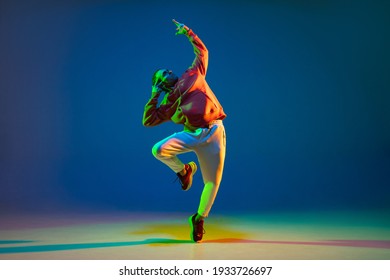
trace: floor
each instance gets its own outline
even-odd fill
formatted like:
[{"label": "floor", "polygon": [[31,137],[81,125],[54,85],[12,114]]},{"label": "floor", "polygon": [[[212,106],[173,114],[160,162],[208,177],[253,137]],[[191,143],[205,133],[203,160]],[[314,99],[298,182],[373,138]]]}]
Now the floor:
[{"label": "floor", "polygon": [[390,212],[341,212],[254,213],[214,214],[205,221],[205,235],[202,243],[192,243],[189,239],[189,227],[186,213],[158,213],[114,212],[96,213],[16,214],[12,215],[0,214],[0,260],[28,260],[32,259],[45,260],[53,259],[58,260],[168,260],[258,260],[262,259],[273,260],[390,260]]}]

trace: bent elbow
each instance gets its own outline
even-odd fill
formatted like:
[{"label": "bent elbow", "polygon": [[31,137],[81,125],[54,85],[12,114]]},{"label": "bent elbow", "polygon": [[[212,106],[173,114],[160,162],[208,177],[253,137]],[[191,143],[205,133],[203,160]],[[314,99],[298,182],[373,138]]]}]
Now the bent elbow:
[{"label": "bent elbow", "polygon": [[144,127],[148,127],[151,126],[149,122],[147,120],[143,120],[142,123]]},{"label": "bent elbow", "polygon": [[154,121],[150,119],[146,119],[148,118],[144,119],[143,119],[142,123],[144,127],[151,127],[156,125],[157,124],[156,121]]}]

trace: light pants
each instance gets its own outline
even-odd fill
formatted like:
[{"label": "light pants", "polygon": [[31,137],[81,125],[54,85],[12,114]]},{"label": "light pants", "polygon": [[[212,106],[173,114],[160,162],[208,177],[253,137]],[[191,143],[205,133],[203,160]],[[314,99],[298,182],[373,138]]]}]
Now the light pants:
[{"label": "light pants", "polygon": [[197,156],[203,178],[204,186],[202,193],[198,210],[198,214],[204,217],[208,216],[217,194],[222,177],[226,150],[226,136],[224,127],[221,120],[212,122],[208,128],[197,128],[194,132],[185,130],[174,134],[166,138],[155,144],[152,150],[154,156],[159,160],[165,164],[176,173],[184,169],[184,165],[177,155],[188,152],[195,152]]}]

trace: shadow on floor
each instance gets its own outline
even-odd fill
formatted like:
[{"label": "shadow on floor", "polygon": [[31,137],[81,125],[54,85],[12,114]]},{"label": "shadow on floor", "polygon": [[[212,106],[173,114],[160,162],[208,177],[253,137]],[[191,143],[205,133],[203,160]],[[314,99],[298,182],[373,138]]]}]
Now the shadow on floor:
[{"label": "shadow on floor", "polygon": [[[165,238],[152,238],[140,241],[116,242],[89,243],[65,244],[55,244],[41,245],[10,247],[0,247],[0,254],[21,253],[47,252],[52,251],[77,250],[84,249],[106,248],[113,247],[120,247],[141,245],[166,244],[175,244],[194,243],[189,240],[163,239]],[[11,244],[15,242],[11,241],[0,241],[0,244]]]},{"label": "shadow on floor", "polygon": [[[22,246],[0,247],[0,254],[27,253],[71,250],[92,249],[100,248],[121,247],[143,245],[167,245],[188,244],[199,245],[189,240],[158,238],[153,238],[140,241],[116,242],[89,243],[67,244],[54,244],[42,245]],[[340,240],[318,241],[274,241],[256,240],[233,238],[206,240],[200,244],[236,243],[247,244],[266,244],[289,245],[329,246],[336,246],[359,247],[369,248],[390,249],[390,240]],[[32,242],[34,241],[6,240],[1,240],[0,244],[17,244],[25,242]]]}]

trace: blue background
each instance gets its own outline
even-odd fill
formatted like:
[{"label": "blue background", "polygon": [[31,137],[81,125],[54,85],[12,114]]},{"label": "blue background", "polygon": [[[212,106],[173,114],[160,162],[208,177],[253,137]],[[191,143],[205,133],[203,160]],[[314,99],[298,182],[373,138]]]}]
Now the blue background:
[{"label": "blue background", "polygon": [[[140,211],[172,211],[195,212],[202,187],[200,174],[196,175],[195,185],[189,193],[182,192],[173,172],[156,160],[151,153],[152,144],[182,128],[170,123],[152,128],[142,127],[143,108],[150,95],[152,72],[161,67],[170,68],[179,75],[191,64],[194,56],[191,46],[184,36],[175,36],[174,18],[192,28],[207,45],[210,55],[207,80],[226,110],[227,150],[224,178],[212,212],[235,211],[256,211],[360,209],[382,209],[390,207],[390,68],[389,5],[384,1],[296,1],[208,1],[37,1],[1,0],[0,5],[0,211],[5,214],[20,211],[72,211],[78,209]],[[196,159],[192,153],[182,157],[183,161]]]}]

